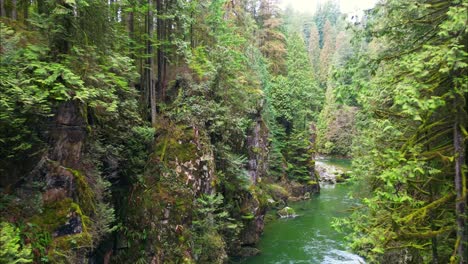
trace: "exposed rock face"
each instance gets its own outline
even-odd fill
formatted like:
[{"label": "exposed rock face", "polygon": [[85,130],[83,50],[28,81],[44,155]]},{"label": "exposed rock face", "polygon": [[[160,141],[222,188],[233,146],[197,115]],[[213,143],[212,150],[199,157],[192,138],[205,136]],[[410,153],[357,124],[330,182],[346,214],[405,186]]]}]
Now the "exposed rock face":
[{"label": "exposed rock face", "polygon": [[59,162],[64,166],[69,167],[77,167],[81,161],[82,149],[86,135],[85,127],[86,123],[83,116],[80,112],[80,106],[78,102],[74,101],[68,101],[61,104],[58,108],[56,115],[55,126],[51,133],[51,138],[53,147],[49,155],[49,159]]},{"label": "exposed rock face", "polygon": [[[198,203],[198,199],[215,193],[218,180],[215,171],[215,162],[213,150],[209,137],[205,130],[195,124],[177,123],[167,118],[160,117],[155,128],[157,132],[152,155],[145,171],[145,185],[137,185],[133,194],[135,198],[129,199],[130,205],[126,214],[133,215],[129,219],[127,224],[136,232],[145,232],[148,236],[145,241],[145,254],[149,263],[171,263],[175,260],[184,259],[202,263],[219,263],[211,259],[200,259],[200,254],[195,249],[194,245],[187,242],[190,238]],[[219,234],[212,230],[212,233],[203,234],[206,241],[210,241],[211,245],[203,245],[204,249],[209,252],[210,257],[222,259],[226,258],[225,243]],[[138,246],[126,251],[140,250]],[[128,259],[127,262],[133,263],[134,259]],[[135,256],[141,253],[134,252]]]},{"label": "exposed rock face", "polygon": [[248,222],[244,223],[245,226],[242,232],[241,237],[241,248],[245,247],[246,246],[252,246],[258,243],[260,236],[263,231],[264,227],[264,219],[266,211],[263,207],[262,210],[258,210],[256,211],[257,215],[255,215],[254,219],[253,219]]},{"label": "exposed rock face", "polygon": [[260,114],[258,114],[255,124],[250,134],[247,139],[248,153],[249,153],[248,168],[249,175],[253,183],[256,184],[261,177],[265,176],[268,168],[268,156],[269,152],[268,129]]},{"label": "exposed rock face", "polygon": [[[62,252],[58,254],[49,254],[49,261],[57,263],[84,263],[88,261],[87,256],[92,247],[93,242],[98,242],[101,237],[97,232],[91,233],[89,230],[95,227],[95,219],[91,222],[89,218],[95,216],[96,205],[101,199],[96,197],[93,180],[88,172],[92,170],[92,165],[85,165],[84,156],[85,141],[88,133],[86,129],[87,123],[84,108],[79,102],[73,100],[60,103],[54,112],[54,118],[50,121],[48,129],[43,132],[48,138],[48,151],[43,153],[41,158],[28,174],[28,179],[16,192],[37,194],[41,201],[38,205],[42,207],[41,211],[33,211],[30,215],[24,214],[27,219],[43,232],[51,234],[50,252]],[[70,247],[71,240],[75,246]]]},{"label": "exposed rock face", "polygon": [[69,215],[69,219],[68,220],[64,225],[59,227],[53,234],[54,237],[58,237],[68,235],[81,233],[83,230],[82,221],[80,216],[75,212],[74,212]]},{"label": "exposed rock face", "polygon": [[320,193],[320,188],[318,182],[314,181],[311,181],[305,184],[294,184],[294,182],[291,186],[291,195],[294,197],[304,197],[308,192],[308,195],[310,199],[310,194]]},{"label": "exposed rock face", "polygon": [[326,163],[320,161],[316,161],[315,166],[316,170],[320,177],[320,181],[323,182],[333,183],[340,182],[344,178],[345,172],[338,168],[334,166],[326,164]]},{"label": "exposed rock face", "polygon": [[60,104],[56,111],[54,123],[50,132],[50,144],[52,147],[33,172],[33,177],[40,178],[45,177],[45,191],[43,194],[44,203],[58,201],[65,198],[76,196],[76,191],[77,185],[75,177],[70,169],[79,170],[82,166],[82,151],[86,135],[86,122],[81,112],[79,103],[75,101],[68,101]]},{"label": "exposed rock face", "polygon": [[[247,145],[249,157],[248,164],[248,171],[252,184],[256,185],[266,175],[268,168],[268,156],[269,152],[268,129],[259,112],[257,115],[256,121],[247,139]],[[266,212],[266,205],[261,204],[257,198],[251,195],[250,194],[243,203],[246,208],[249,208],[250,213],[254,216],[254,218],[244,222],[244,226],[240,236],[240,249],[236,252],[233,253],[240,256],[252,256],[258,254],[259,250],[254,247],[258,242],[263,231],[264,227],[264,219]]]}]

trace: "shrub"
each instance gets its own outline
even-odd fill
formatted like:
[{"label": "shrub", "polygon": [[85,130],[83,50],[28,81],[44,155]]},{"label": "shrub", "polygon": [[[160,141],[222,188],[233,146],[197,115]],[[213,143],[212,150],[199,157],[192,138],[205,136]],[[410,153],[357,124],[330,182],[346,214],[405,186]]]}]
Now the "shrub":
[{"label": "shrub", "polygon": [[0,263],[7,263],[11,264],[22,263],[29,263],[33,262],[30,245],[21,245],[20,232],[18,228],[11,224],[7,222],[2,222],[0,225]]}]

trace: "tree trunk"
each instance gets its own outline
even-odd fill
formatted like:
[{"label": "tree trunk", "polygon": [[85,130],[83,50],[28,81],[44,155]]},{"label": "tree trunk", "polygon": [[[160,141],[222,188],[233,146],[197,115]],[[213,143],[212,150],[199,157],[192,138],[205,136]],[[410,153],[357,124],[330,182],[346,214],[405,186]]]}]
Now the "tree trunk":
[{"label": "tree trunk", "polygon": [[[432,258],[432,264],[437,264],[439,263],[438,250],[437,236],[435,236],[431,238],[431,242]],[[431,231],[435,231],[436,229],[434,222],[435,216],[433,211],[432,210],[429,214],[429,219],[431,227]],[[433,186],[430,187],[431,204],[434,201],[433,196]]]},{"label": "tree trunk", "polygon": [[11,2],[12,6],[11,13],[11,19],[13,20],[17,20],[17,0],[12,0]]},{"label": "tree trunk", "polygon": [[128,14],[126,18],[126,23],[128,34],[130,41],[130,46],[129,44],[130,50],[130,57],[135,60],[135,63],[137,63],[137,61],[135,55],[135,48],[133,44],[135,40],[135,36],[134,21],[135,21],[134,17],[135,7],[135,2],[134,4],[131,0],[130,4],[131,6],[131,10]]},{"label": "tree trunk", "polygon": [[0,17],[4,17],[6,16],[6,12],[4,2],[6,0],[0,0]]},{"label": "tree trunk", "polygon": [[30,2],[28,1],[24,1],[23,8],[23,20],[26,25],[28,25],[29,11],[29,6]]},{"label": "tree trunk", "polygon": [[37,9],[39,14],[44,14],[48,13],[47,3],[44,2],[46,1],[37,1]]},{"label": "tree trunk", "polygon": [[464,125],[462,117],[463,117],[463,110],[462,108],[463,102],[459,102],[462,96],[456,95],[455,103],[456,115],[456,120],[454,126],[455,173],[455,189],[457,197],[456,198],[457,234],[457,254],[459,258],[459,263],[467,263],[468,259],[466,257],[466,246],[468,239],[466,231],[466,217],[467,219],[466,210],[466,175],[464,170],[466,165],[465,162],[465,146],[464,137],[460,127]]},{"label": "tree trunk", "polygon": [[164,21],[162,18],[164,6],[163,0],[157,0],[157,13],[158,11],[157,20],[157,34],[159,43],[157,53],[157,76],[158,80],[157,81],[157,85],[156,89],[158,98],[162,103],[163,95],[163,90],[165,70],[164,56],[165,56],[163,49],[163,45],[162,44],[165,39],[165,33],[164,35],[165,28]]},{"label": "tree trunk", "polygon": [[127,19],[127,26],[130,40],[134,40],[134,13],[133,8],[131,12],[129,12]]},{"label": "tree trunk", "polygon": [[152,0],[148,0],[147,26],[147,30],[148,38],[146,45],[147,45],[147,56],[148,54],[146,69],[146,81],[147,91],[149,91],[151,114],[151,122],[154,126],[156,123],[156,103],[155,88],[153,84],[154,83],[153,78],[153,50],[152,45],[153,27],[153,23]]},{"label": "tree trunk", "polygon": [[191,19],[190,28],[190,41],[192,50],[194,47],[195,49],[194,36],[194,28],[193,23],[194,23],[193,19],[194,15],[194,11],[193,10],[190,14]]}]

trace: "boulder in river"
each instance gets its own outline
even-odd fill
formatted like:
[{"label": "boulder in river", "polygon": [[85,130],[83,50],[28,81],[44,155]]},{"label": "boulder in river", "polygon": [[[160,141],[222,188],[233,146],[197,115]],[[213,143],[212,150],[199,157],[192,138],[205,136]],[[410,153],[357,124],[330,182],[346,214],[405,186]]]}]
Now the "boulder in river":
[{"label": "boulder in river", "polygon": [[342,182],[345,177],[344,178],[345,173],[344,171],[332,165],[329,165],[321,161],[316,161],[315,166],[316,171],[319,175],[321,183],[322,182],[327,182],[331,183]]},{"label": "boulder in river", "polygon": [[293,218],[297,216],[295,210],[293,208],[289,207],[284,207],[284,208],[280,210],[277,212],[280,217],[283,218]]}]

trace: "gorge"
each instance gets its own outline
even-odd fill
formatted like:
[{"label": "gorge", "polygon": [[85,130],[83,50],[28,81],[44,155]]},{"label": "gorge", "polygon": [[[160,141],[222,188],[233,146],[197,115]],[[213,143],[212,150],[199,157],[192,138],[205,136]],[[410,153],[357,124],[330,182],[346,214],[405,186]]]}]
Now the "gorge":
[{"label": "gorge", "polygon": [[[462,264],[468,261],[467,196],[468,51],[467,0],[380,0],[373,8],[354,14],[343,13],[338,1],[321,1],[313,14],[270,0],[0,0],[0,264],[7,263],[210,263],[241,261],[248,263],[441,263]],[[339,171],[327,156],[352,159],[352,167]],[[352,199],[346,194],[356,188]]]}]

